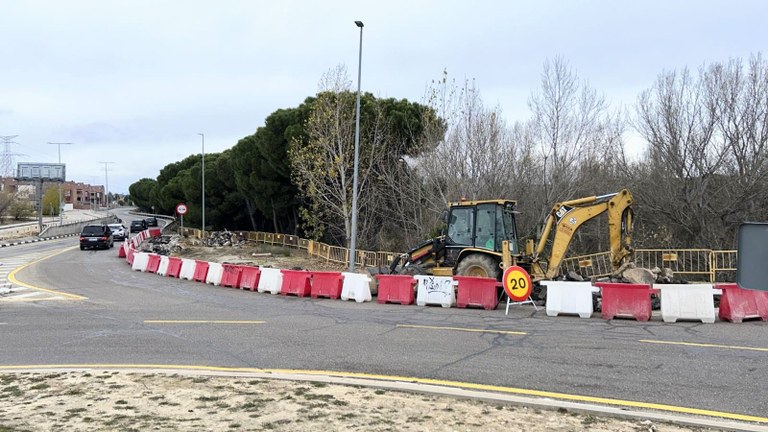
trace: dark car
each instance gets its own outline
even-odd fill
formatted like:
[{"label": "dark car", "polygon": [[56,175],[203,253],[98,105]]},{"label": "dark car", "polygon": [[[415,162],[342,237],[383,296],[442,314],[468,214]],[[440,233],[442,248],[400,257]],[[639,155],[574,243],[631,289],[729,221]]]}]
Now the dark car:
[{"label": "dark car", "polygon": [[108,225],[112,232],[114,241],[121,241],[125,240],[128,236],[127,228],[120,223],[113,224]]},{"label": "dark car", "polygon": [[148,227],[156,227],[158,226],[158,222],[157,218],[153,216],[154,217],[149,217],[145,219],[146,223]]},{"label": "dark car", "polygon": [[145,220],[134,220],[131,222],[130,229],[130,233],[140,232],[146,229],[147,229],[147,224]]},{"label": "dark car", "polygon": [[87,248],[101,248],[108,249],[114,246],[114,241],[111,229],[105,224],[90,224],[83,227],[80,236],[80,249],[83,250]]}]

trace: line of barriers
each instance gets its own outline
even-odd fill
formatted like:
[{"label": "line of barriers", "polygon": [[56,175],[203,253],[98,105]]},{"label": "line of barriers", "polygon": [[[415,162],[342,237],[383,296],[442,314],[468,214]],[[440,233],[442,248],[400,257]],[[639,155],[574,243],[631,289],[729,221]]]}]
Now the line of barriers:
[{"label": "line of barriers", "polygon": [[[118,251],[118,257],[124,257],[133,270],[220,286],[288,296],[353,300],[359,303],[372,301],[374,293],[377,303],[416,304],[420,306],[433,305],[464,308],[474,306],[494,311],[498,306],[501,282],[491,278],[460,276],[397,275],[379,274],[372,278],[366,274],[345,272],[293,270],[203,261],[137,251],[137,247],[147,238],[160,235],[160,228],[152,228],[124,241]],[[589,318],[593,316],[596,292],[600,294],[602,318],[608,320],[619,317],[647,321],[652,318],[652,296],[660,296],[662,321],[673,323],[679,320],[693,320],[711,324],[717,319],[737,323],[754,318],[768,322],[768,292],[745,290],[732,283],[659,284],[655,285],[599,282],[541,281],[547,287],[546,308],[547,317],[566,314]],[[298,246],[299,240],[266,236],[271,242],[294,242]],[[329,256],[333,251],[322,246],[318,249]],[[715,295],[719,296],[719,310],[715,310]],[[310,242],[305,247],[314,248],[314,244]],[[530,299],[519,304],[532,303]]]},{"label": "line of barriers", "polygon": [[[734,281],[737,261],[737,250],[687,249],[680,249],[636,249],[635,254],[635,262],[637,266],[645,268],[669,268],[677,275],[691,281],[726,282]],[[247,232],[247,238],[252,241],[273,246],[290,247],[305,250],[310,256],[341,264],[349,263],[349,249],[338,246],[333,246],[320,242],[305,239],[292,235],[263,232]],[[596,254],[581,255],[564,259],[561,267],[564,272],[574,271],[585,277],[599,277],[611,275],[611,252],[601,252]],[[357,250],[355,260],[356,266],[365,267],[389,266],[400,253],[393,252]],[[198,229],[184,228],[184,235],[202,238],[202,231]]]}]

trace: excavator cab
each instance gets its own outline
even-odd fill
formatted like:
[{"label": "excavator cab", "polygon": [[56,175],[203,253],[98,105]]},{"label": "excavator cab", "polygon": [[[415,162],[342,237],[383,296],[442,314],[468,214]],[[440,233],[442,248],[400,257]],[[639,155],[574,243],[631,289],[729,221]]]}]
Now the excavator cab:
[{"label": "excavator cab", "polygon": [[[517,255],[518,249],[514,207],[517,202],[506,200],[490,200],[488,201],[460,201],[449,204],[449,211],[445,233],[444,253],[440,265],[455,268],[456,274],[490,277],[496,277],[500,270],[499,265],[503,244],[507,241],[512,255]],[[462,262],[471,256],[469,263],[462,266]]]}]

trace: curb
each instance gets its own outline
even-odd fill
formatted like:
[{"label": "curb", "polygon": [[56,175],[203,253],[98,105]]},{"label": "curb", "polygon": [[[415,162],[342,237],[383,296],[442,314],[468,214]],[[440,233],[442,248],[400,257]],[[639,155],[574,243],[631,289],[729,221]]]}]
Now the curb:
[{"label": "curb", "polygon": [[65,234],[67,235],[62,235],[47,237],[40,238],[9,243],[4,243],[0,244],[0,248],[32,243],[57,239],[65,238],[70,237],[77,236],[80,234]]}]

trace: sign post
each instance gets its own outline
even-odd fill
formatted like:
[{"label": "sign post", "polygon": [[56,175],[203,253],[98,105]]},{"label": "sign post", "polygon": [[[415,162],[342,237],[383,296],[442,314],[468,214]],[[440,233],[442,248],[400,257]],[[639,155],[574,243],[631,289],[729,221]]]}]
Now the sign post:
[{"label": "sign post", "polygon": [[539,309],[531,298],[532,286],[532,282],[530,276],[524,268],[517,266],[510,266],[504,271],[502,282],[504,289],[508,297],[505,314],[508,315],[509,307],[512,304],[524,304],[529,303],[533,305],[536,311]]},{"label": "sign post", "polygon": [[179,203],[176,207],[176,213],[180,215],[180,221],[181,233],[183,234],[184,225],[183,222],[184,215],[186,214],[188,210],[187,206],[183,203]]}]

